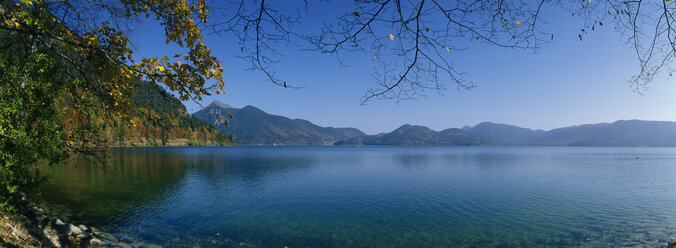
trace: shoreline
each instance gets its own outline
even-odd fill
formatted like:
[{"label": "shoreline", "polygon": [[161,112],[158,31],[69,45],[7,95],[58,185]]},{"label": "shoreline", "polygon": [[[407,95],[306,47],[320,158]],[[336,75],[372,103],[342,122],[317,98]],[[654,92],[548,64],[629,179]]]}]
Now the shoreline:
[{"label": "shoreline", "polygon": [[[0,247],[100,247],[141,248],[162,248],[162,246],[154,244],[148,244],[141,242],[135,242],[131,240],[124,240],[109,233],[101,231],[94,226],[78,225],[63,221],[57,217],[47,214],[40,208],[31,205],[24,201],[24,205],[20,209],[18,214],[9,216],[0,212]],[[676,248],[676,239],[665,242],[667,248]]]},{"label": "shoreline", "polygon": [[82,225],[76,225],[72,223],[66,222],[55,216],[48,214],[42,209],[28,203],[25,198],[17,214],[9,215],[0,212],[0,247],[111,247],[134,248],[160,248],[163,246],[152,244],[148,244],[131,240],[126,240],[106,232],[100,231],[97,227]]}]

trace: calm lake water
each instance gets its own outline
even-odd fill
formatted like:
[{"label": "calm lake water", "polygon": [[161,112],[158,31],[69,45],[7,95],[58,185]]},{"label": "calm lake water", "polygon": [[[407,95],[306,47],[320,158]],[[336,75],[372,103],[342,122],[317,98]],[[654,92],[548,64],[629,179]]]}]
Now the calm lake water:
[{"label": "calm lake water", "polygon": [[547,247],[577,246],[594,247],[644,246],[666,246],[667,240],[676,239],[676,148],[489,147],[200,147],[196,148],[152,148],[114,149],[112,168],[107,171],[86,165],[49,167],[44,170],[52,177],[41,187],[43,206],[73,222],[93,225],[121,236],[169,247],[395,247]]}]

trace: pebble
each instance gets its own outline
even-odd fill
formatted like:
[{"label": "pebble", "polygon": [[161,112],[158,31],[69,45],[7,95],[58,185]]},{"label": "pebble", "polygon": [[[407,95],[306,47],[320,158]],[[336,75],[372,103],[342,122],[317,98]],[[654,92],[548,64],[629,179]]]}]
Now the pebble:
[{"label": "pebble", "polygon": [[100,246],[104,245],[104,242],[96,238],[94,238],[90,240],[89,244],[93,246]]},{"label": "pebble", "polygon": [[72,224],[69,224],[67,230],[66,229],[66,234],[70,236],[76,236],[82,233],[83,232],[82,229]]},{"label": "pebble", "polygon": [[91,237],[91,234],[88,232],[83,232],[77,235],[78,240],[79,239],[83,239]]},{"label": "pebble", "polygon": [[65,224],[61,219],[57,218],[56,217],[55,224],[58,225],[65,225]]},{"label": "pebble", "polygon": [[118,242],[119,240],[111,234],[102,232],[97,232],[99,233],[95,233],[95,235],[102,239],[107,240],[107,241],[112,243],[113,242]]},{"label": "pebble", "polygon": [[126,243],[120,242],[116,243],[111,243],[110,245],[114,247],[125,248],[133,248],[132,246]]},{"label": "pebble", "polygon": [[83,225],[79,225],[78,227],[83,231],[87,232],[88,230],[89,232],[89,228],[87,226]]}]

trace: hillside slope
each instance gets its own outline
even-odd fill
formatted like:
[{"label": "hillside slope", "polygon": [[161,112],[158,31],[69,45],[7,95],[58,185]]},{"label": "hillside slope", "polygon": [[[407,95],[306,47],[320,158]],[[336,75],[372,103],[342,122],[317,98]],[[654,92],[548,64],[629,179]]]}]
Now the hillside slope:
[{"label": "hillside slope", "polygon": [[466,127],[462,129],[471,133],[486,135],[506,145],[533,145],[556,146],[638,146],[671,147],[676,146],[676,122],[660,121],[626,120],[621,120],[611,123],[605,123],[589,124],[553,129],[549,131],[535,130],[523,128],[515,126],[485,122],[472,127]]},{"label": "hillside slope", "polygon": [[465,131],[471,133],[483,135],[490,137],[494,139],[502,144],[520,144],[526,141],[531,140],[545,133],[545,131],[541,130],[534,130],[511,125],[488,122],[483,122],[473,127],[466,127],[462,129]]},{"label": "hillside slope", "polygon": [[486,136],[468,133],[460,129],[454,128],[447,129],[437,132],[426,127],[422,126],[416,126],[406,124],[389,133],[376,135],[366,135],[341,141],[334,143],[337,145],[387,145],[410,146],[467,146],[490,145],[496,145],[499,143],[493,139]]},{"label": "hillside slope", "polygon": [[[337,141],[363,135],[365,134],[356,128],[343,128],[321,127],[303,119],[291,119],[286,117],[269,114],[253,106],[246,106],[240,109],[231,107],[217,101],[215,101],[203,109],[192,115],[198,119],[203,120],[213,125],[221,132],[232,134],[239,144],[252,145],[331,145]],[[225,125],[224,121],[228,116],[228,112],[234,117]]]},{"label": "hillside slope", "polygon": [[134,116],[135,122],[131,125],[116,117],[112,117],[113,121],[108,123],[104,122],[102,114],[94,112],[88,114],[87,119],[91,121],[86,125],[94,125],[98,128],[102,128],[102,136],[107,140],[111,146],[196,146],[235,145],[234,137],[226,136],[207,123],[195,118],[188,114],[184,105],[177,99],[164,90],[158,87],[154,87],[141,83],[132,98],[136,108]]},{"label": "hillside slope", "polygon": [[550,130],[535,138],[522,142],[522,144],[529,145],[554,145],[577,146],[638,146],[671,147],[676,146],[676,122],[656,121],[626,120],[622,120],[611,123],[590,124],[561,128]]}]

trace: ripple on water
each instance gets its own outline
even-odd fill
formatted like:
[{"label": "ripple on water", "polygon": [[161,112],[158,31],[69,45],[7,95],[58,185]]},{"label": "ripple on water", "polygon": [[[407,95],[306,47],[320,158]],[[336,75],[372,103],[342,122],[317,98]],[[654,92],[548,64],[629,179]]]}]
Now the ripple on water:
[{"label": "ripple on water", "polygon": [[76,222],[99,226],[130,237],[171,247],[272,247],[578,247],[659,246],[676,235],[676,153],[675,149],[639,148],[495,147],[458,148],[439,147],[429,148],[371,147],[360,149],[333,147],[238,147],[220,148],[116,149],[116,175],[101,174],[84,166],[77,168],[50,167],[54,175],[47,184],[45,202],[80,214],[70,214]]}]

